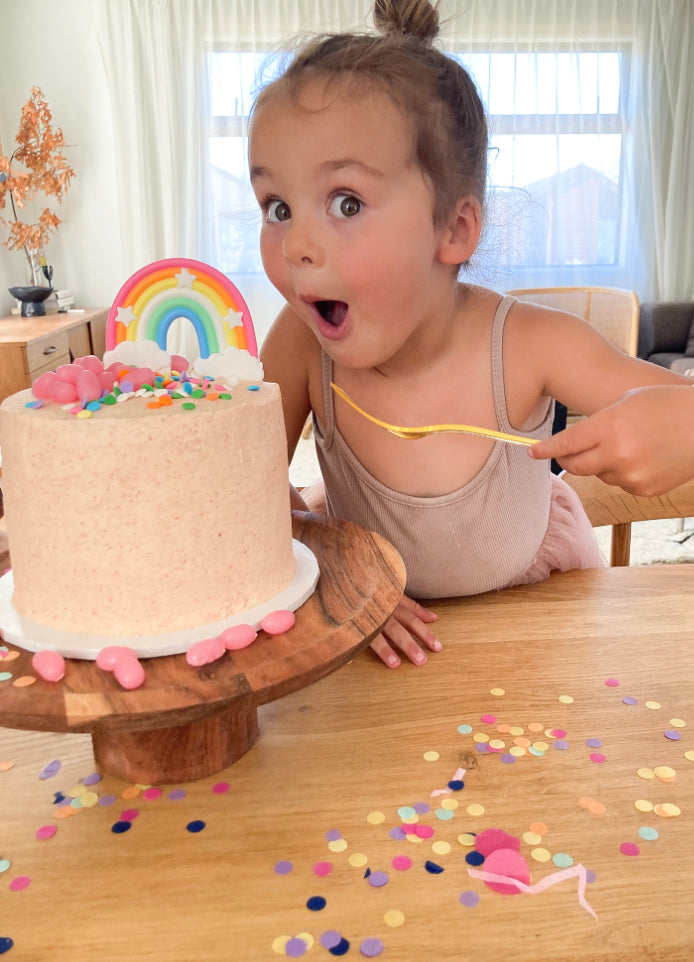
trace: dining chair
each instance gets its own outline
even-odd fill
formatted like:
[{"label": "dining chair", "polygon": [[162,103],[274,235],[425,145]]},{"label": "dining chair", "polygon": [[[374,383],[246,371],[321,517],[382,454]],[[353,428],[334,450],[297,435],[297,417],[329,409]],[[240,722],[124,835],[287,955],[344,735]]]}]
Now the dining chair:
[{"label": "dining chair", "polygon": [[630,561],[631,523],[647,520],[682,519],[694,516],[694,479],[661,496],[649,497],[632,495],[617,487],[606,483],[595,476],[578,476],[564,472],[561,476],[578,495],[593,527],[611,526],[610,561],[611,566],[628,566]]},{"label": "dining chair", "polygon": [[530,288],[511,290],[506,293],[522,300],[576,314],[596,329],[612,344],[625,353],[633,356],[637,356],[639,317],[639,301],[635,292],[617,288],[577,286],[565,287]]}]

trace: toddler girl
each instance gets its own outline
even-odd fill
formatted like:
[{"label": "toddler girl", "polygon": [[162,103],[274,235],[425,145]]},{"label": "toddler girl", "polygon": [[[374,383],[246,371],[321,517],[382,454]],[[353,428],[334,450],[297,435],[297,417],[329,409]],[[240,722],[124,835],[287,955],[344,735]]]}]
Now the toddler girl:
[{"label": "toddler girl", "polygon": [[311,411],[328,513],[382,533],[400,551],[407,569],[407,596],[371,646],[388,666],[398,666],[401,653],[418,665],[441,646],[429,626],[436,615],[410,599],[465,595],[543,579],[552,571],[604,565],[590,526],[576,495],[525,447],[457,433],[414,441],[397,438],[364,418],[330,390],[331,380],[373,416],[400,425],[460,422],[541,439],[550,435],[554,397],[587,415],[614,402],[627,391],[643,384],[678,383],[683,379],[619,352],[579,318],[528,304],[458,280],[459,270],[474,255],[482,225],[488,145],[486,116],[477,91],[465,69],[433,47],[439,16],[427,0],[376,0],[374,17],[381,35],[353,34],[320,37],[299,50],[285,73],[261,92],[254,107],[249,136],[250,175],[263,215],[260,250],[267,275],[287,301],[265,341],[262,356],[266,378],[281,385],[290,458]]}]

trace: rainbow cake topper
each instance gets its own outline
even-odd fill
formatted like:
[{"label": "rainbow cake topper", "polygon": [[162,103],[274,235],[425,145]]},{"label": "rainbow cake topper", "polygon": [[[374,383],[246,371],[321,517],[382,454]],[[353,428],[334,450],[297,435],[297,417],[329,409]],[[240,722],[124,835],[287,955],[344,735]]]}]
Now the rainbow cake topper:
[{"label": "rainbow cake topper", "polygon": [[193,324],[200,355],[190,365],[197,374],[245,380],[262,380],[262,366],[258,358],[256,338],[248,306],[235,285],[224,275],[213,267],[192,259],[172,258],[152,263],[133,274],[118,293],[107,318],[105,366],[115,361],[162,370],[171,368],[171,355],[167,349],[167,337],[170,326],[177,318],[185,318]]}]

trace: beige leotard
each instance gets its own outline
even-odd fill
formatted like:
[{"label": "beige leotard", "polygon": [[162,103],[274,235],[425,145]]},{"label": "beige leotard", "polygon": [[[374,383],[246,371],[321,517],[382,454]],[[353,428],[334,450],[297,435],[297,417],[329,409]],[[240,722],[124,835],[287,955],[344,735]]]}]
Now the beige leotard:
[{"label": "beige leotard", "polygon": [[[326,424],[323,432],[314,417],[316,449],[324,481],[328,513],[349,520],[385,536],[401,553],[407,570],[407,593],[417,598],[464,596],[504,586],[516,580],[534,562],[547,531],[553,484],[548,461],[532,461],[525,447],[496,442],[486,463],[476,476],[455,492],[435,497],[418,497],[400,493],[383,485],[362,466],[335,427],[334,395],[329,386],[332,376],[332,360],[324,353],[322,357],[322,383]],[[553,403],[549,401],[544,420],[532,431],[522,433],[509,423],[504,390],[502,347],[504,324],[514,298],[504,297],[496,310],[492,334],[492,366],[494,401],[500,430],[543,439],[551,433]]]}]

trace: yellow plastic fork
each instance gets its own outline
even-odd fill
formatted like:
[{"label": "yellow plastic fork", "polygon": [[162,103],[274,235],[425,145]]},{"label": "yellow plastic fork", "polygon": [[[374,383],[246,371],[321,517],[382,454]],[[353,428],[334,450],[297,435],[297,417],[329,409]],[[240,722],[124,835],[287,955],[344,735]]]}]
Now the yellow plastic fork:
[{"label": "yellow plastic fork", "polygon": [[361,415],[396,436],[409,440],[418,440],[430,435],[444,433],[461,433],[485,437],[509,443],[528,446],[536,443],[538,439],[529,438],[484,428],[460,424],[441,424],[412,427],[398,426],[383,421],[369,414],[358,406],[344,391],[332,382],[329,383],[333,391]]}]

